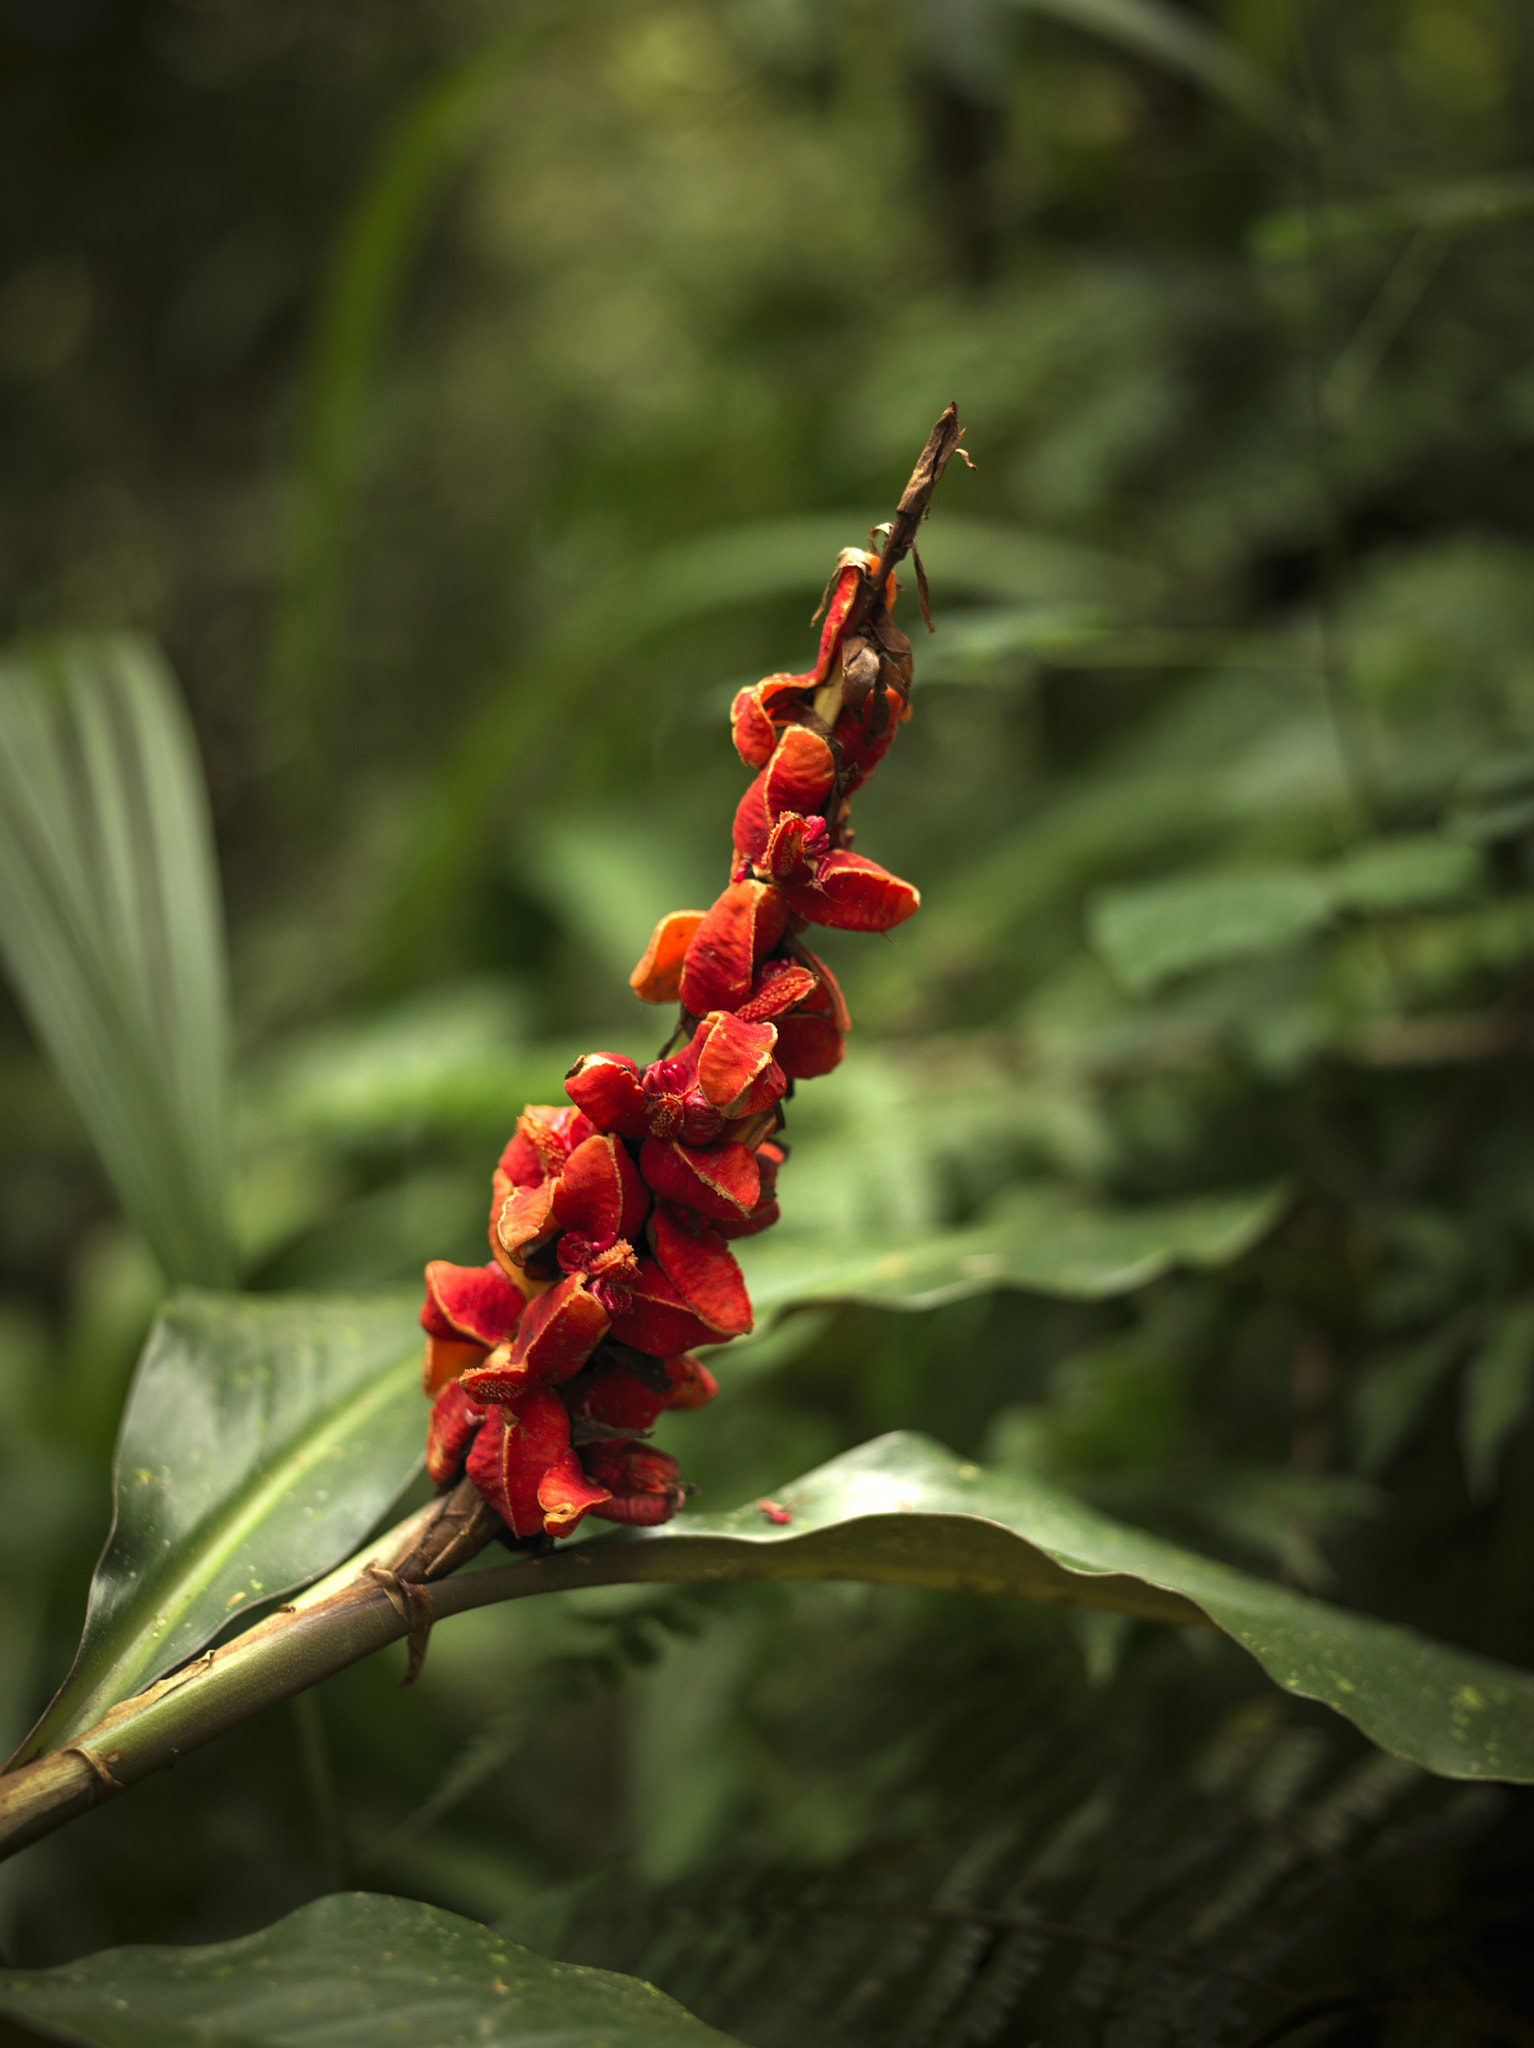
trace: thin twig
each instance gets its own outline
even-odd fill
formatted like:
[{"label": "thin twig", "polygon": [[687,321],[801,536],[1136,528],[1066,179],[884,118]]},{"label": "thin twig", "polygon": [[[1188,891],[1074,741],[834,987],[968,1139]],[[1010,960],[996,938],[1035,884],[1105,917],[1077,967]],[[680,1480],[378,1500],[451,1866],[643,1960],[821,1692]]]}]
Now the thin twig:
[{"label": "thin twig", "polygon": [[934,426],[901,497],[894,518],[890,523],[884,550],[872,580],[862,586],[849,611],[843,631],[844,642],[852,640],[874,612],[887,608],[887,584],[890,574],[913,548],[918,528],[926,516],[935,487],[955,452],[973,469],[974,463],[960,444],[964,430],[959,423],[956,404],[951,402]]}]

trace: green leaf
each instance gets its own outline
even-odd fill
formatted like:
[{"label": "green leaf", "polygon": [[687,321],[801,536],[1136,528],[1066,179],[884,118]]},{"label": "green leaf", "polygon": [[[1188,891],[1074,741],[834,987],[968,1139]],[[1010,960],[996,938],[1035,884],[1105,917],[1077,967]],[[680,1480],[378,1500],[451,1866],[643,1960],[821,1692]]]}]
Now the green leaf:
[{"label": "green leaf", "polygon": [[1288,1691],[1323,1702],[1352,1721],[1380,1747],[1445,1776],[1534,1782],[1534,1677],[1258,1579],[1109,1518],[1032,1477],[982,1470],[922,1436],[899,1433],[873,1440],[778,1491],[772,1504],[789,1518],[779,1525],[754,1506],[717,1517],[685,1515],[663,1529],[602,1537],[563,1554],[561,1583],[821,1579],[887,1582],[1067,1602],[1176,1622],[1210,1621],[1236,1640]]},{"label": "green leaf", "polygon": [[786,1232],[750,1239],[736,1247],[757,1313],[814,1301],[851,1301],[911,1310],[927,1309],[1002,1285],[1070,1299],[1100,1299],[1136,1290],[1181,1263],[1204,1269],[1223,1266],[1247,1251],[1271,1228],[1284,1206],[1284,1190],[1270,1187],[1120,1212],[1086,1207],[1050,1190],[1019,1192],[1004,1198],[988,1220],[967,1228],[944,1231],[915,1241],[841,1244],[794,1238]]},{"label": "green leaf", "polygon": [[343,587],[382,360],[409,271],[431,223],[433,207],[467,154],[483,136],[510,77],[579,19],[579,10],[565,6],[543,20],[524,20],[428,81],[393,124],[341,230],[327,277],[307,373],[284,586],[280,595],[274,651],[275,692],[290,720],[309,724],[311,739],[333,681]]},{"label": "green leaf", "polygon": [[1464,1382],[1461,1430],[1467,1480],[1472,1495],[1482,1500],[1493,1492],[1497,1464],[1505,1444],[1534,1402],[1534,1301],[1524,1300],[1503,1313],[1469,1365]]},{"label": "green leaf", "polygon": [[1127,990],[1139,994],[1190,970],[1254,956],[1293,944],[1323,929],[1332,914],[1332,895],[1322,875],[1294,868],[1264,872],[1208,874],[1101,892],[1089,907],[1089,930],[1092,943]]},{"label": "green leaf", "polygon": [[1354,1404],[1359,1466],[1365,1475],[1382,1473],[1420,1423],[1437,1388],[1467,1343],[1465,1319],[1457,1316],[1424,1340],[1380,1359],[1369,1368],[1359,1386]]},{"label": "green leaf", "polygon": [[1258,218],[1246,237],[1253,254],[1268,261],[1300,260],[1309,252],[1364,237],[1429,229],[1444,233],[1519,216],[1534,209],[1534,178],[1523,172],[1504,176],[1464,181],[1451,185],[1364,201],[1284,210]]},{"label": "green leaf", "polygon": [[424,1903],[351,1892],[319,1899],[255,1935],[205,1946],[116,1948],[52,1970],[0,1972],[0,2011],[86,2048],[349,2048],[399,2042],[418,2048],[725,2048],[732,2042],[640,1979],[551,1961],[511,1944],[484,1927]]},{"label": "green leaf", "polygon": [[114,1524],[92,1584],[84,1632],[74,1667],[17,1760],[58,1745],[201,1648],[233,1618],[316,1578],[353,1550],[407,1482],[419,1459],[424,1436],[415,1300],[330,1297],[242,1298],[188,1293],[169,1304],[152,1331],[130,1392],[116,1452]]},{"label": "green leaf", "polygon": [[1088,927],[1094,947],[1129,993],[1142,994],[1182,974],[1278,951],[1319,933],[1344,914],[1372,915],[1433,907],[1462,900],[1476,889],[1482,866],[1474,848],[1458,838],[1425,835],[1373,841],[1330,866],[1196,874],[1098,892],[1088,908]]},{"label": "green leaf", "polygon": [[1257,123],[1287,141],[1293,133],[1294,119],[1279,88],[1230,41],[1187,13],[1160,0],[1012,0],[1016,6],[1047,15],[1102,38],[1194,81],[1232,104]]},{"label": "green leaf", "polygon": [[1328,872],[1336,908],[1364,915],[1429,907],[1458,902],[1474,892],[1481,874],[1481,862],[1474,847],[1459,839],[1425,834],[1376,841],[1358,848]]},{"label": "green leaf", "polygon": [[[747,601],[822,588],[840,548],[865,544],[870,525],[889,509],[867,506],[848,511],[744,524],[701,536],[606,569],[575,605],[558,605],[548,628],[486,697],[483,711],[466,726],[423,805],[378,931],[380,967],[385,982],[408,980],[424,936],[480,860],[486,826],[503,798],[506,777],[590,685],[645,636]],[[972,590],[1000,602],[1144,600],[1157,589],[1157,577],[1143,564],[1001,521],[946,513],[920,544],[929,574],[942,589]],[[807,631],[801,646],[804,659],[812,659],[814,638]]]},{"label": "green leaf", "polygon": [[38,1036],[57,1067],[123,1206],[171,1280],[225,1285],[235,1273],[228,1210],[228,1024],[224,935],[210,822],[195,744],[174,684],[154,650],[129,635],[48,642],[0,661],[0,953]]}]

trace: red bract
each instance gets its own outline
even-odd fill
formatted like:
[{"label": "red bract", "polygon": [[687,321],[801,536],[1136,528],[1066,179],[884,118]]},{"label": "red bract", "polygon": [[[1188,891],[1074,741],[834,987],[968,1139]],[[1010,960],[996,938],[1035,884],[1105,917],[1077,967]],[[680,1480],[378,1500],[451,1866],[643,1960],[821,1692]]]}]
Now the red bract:
[{"label": "red bract", "polygon": [[701,1016],[714,1009],[733,1010],[749,997],[756,968],[784,936],[789,908],[780,890],[758,880],[732,881],[701,920],[687,948],[679,982],[680,1003],[692,1015]]},{"label": "red bract", "polygon": [[715,1011],[704,1018],[693,1038],[692,1048],[696,1057],[698,1086],[705,1099],[727,1118],[753,1114],[773,1106],[785,1092],[786,1080],[772,1057],[778,1033],[769,1022],[746,1022],[727,1012]]},{"label": "red bract", "polygon": [[583,1516],[611,1499],[610,1489],[588,1475],[571,1445],[571,1422],[564,1405],[552,1394],[533,1389],[513,1404],[490,1407],[467,1455],[466,1472],[480,1494],[498,1513],[514,1535],[522,1538],[568,1534]]},{"label": "red bract", "polygon": [[675,1460],[643,1441],[662,1413],[703,1405],[717,1385],[688,1347],[719,1344],[752,1329],[752,1304],[731,1244],[775,1223],[784,1103],[794,1082],[827,1072],[839,1062],[850,1023],[837,981],[798,936],[810,923],[849,931],[888,932],[917,909],[917,890],[851,849],[846,799],[876,765],[909,709],[909,647],[887,616],[894,582],[872,603],[873,556],[852,548],[840,556],[829,589],[814,669],[776,674],[737,695],[730,719],[738,752],[756,772],[735,813],[731,878],[710,908],[662,917],[630,982],[643,1001],[681,1003],[678,1031],[648,1067],[616,1051],[588,1053],[565,1076],[570,1105],[525,1109],[493,1175],[490,1265],[428,1267],[426,1388],[434,1394],[426,1463],[439,1487],[466,1476],[517,1540],[536,1544],[571,1531],[585,1515],[650,1527],[674,1515],[687,1491]]},{"label": "red bract", "polygon": [[607,1488],[600,1502],[593,1504],[593,1511],[602,1519],[635,1526],[653,1526],[669,1519],[677,1510],[685,1494],[679,1465],[667,1454],[639,1444],[606,1443],[593,1446],[584,1459],[591,1474]]},{"label": "red bract", "polygon": [[760,1196],[759,1175],[754,1155],[743,1143],[730,1143],[707,1149],[687,1147],[677,1142],[651,1139],[641,1147],[640,1166],[645,1179],[656,1194],[713,1220],[732,1221],[747,1217]]},{"label": "red bract", "polygon": [[419,1317],[426,1335],[422,1391],[431,1396],[513,1335],[527,1296],[495,1263],[468,1269],[437,1259],[426,1266],[427,1299]]},{"label": "red bract", "polygon": [[714,1225],[720,1236],[726,1239],[737,1239],[757,1234],[777,1221],[780,1213],[776,1197],[776,1173],[786,1157],[786,1149],[770,1142],[763,1142],[756,1149],[760,1191],[757,1202],[746,1218],[738,1222],[721,1222]]},{"label": "red bract", "polygon": [[919,891],[875,863],[847,850],[831,853],[813,878],[807,875],[784,882],[783,892],[795,914],[810,922],[837,929],[865,932],[884,932],[905,921],[920,905]]},{"label": "red bract", "polygon": [[809,817],[822,811],[831,794],[836,780],[836,761],[830,746],[822,736],[800,725],[786,727],[767,764],[741,800],[736,813],[733,840],[737,852],[750,863],[761,865],[774,825],[787,812]]},{"label": "red bract", "polygon": [[700,1408],[718,1392],[713,1375],[693,1357],[686,1354],[660,1362],[653,1376],[665,1383],[658,1387],[622,1365],[603,1371],[569,1403],[576,1431],[597,1442],[606,1433],[632,1438],[645,1434],[663,1411]]},{"label": "red bract", "polygon": [[649,1356],[661,1358],[677,1355],[691,1346],[717,1343],[721,1335],[691,1309],[654,1258],[640,1258],[638,1278],[630,1291],[628,1306],[612,1319],[611,1334],[618,1342]]},{"label": "red bract", "polygon": [[642,1000],[654,1003],[670,1002],[678,999],[680,979],[685,952],[705,913],[692,911],[671,912],[657,924],[644,955],[630,976],[630,985]]},{"label": "red bract", "polygon": [[[581,1369],[608,1328],[609,1310],[588,1283],[586,1273],[578,1271],[568,1275],[527,1307],[513,1341],[491,1353],[484,1363],[463,1375],[464,1391],[480,1402],[514,1400],[530,1386],[565,1379]],[[637,1264],[629,1247],[624,1247],[624,1257],[636,1278]]]},{"label": "red bract", "polygon": [[775,1018],[792,1009],[810,996],[821,978],[829,978],[824,969],[816,970],[789,960],[769,959],[758,972],[748,999],[735,1014],[745,1023]]},{"label": "red bract", "polygon": [[598,1131],[612,1133],[625,1138],[641,1138],[650,1134],[647,1107],[639,1068],[633,1060],[607,1051],[585,1055],[567,1072],[565,1084],[567,1093]]},{"label": "red bract", "polygon": [[651,1233],[657,1261],[688,1309],[721,1339],[748,1333],[754,1325],[751,1305],[740,1268],[720,1234],[690,1210],[660,1202],[652,1218]]},{"label": "red bract", "polygon": [[468,1449],[483,1421],[486,1411],[482,1405],[475,1403],[458,1383],[450,1382],[439,1390],[434,1403],[428,1429],[426,1464],[428,1474],[435,1484],[445,1485],[456,1479],[462,1469]]}]

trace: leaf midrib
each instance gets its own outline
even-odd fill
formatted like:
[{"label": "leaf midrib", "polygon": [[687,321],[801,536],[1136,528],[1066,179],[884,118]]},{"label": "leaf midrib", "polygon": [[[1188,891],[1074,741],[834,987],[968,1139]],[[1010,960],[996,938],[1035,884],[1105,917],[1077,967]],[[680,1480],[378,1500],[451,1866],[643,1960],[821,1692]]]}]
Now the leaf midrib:
[{"label": "leaf midrib", "polygon": [[[95,1645],[82,1647],[80,1673],[98,1671],[109,1643],[126,1636],[127,1646],[120,1654],[107,1654],[108,1676],[91,1684],[77,1712],[71,1699],[61,1698],[53,1712],[70,1710],[71,1719],[50,1740],[63,1739],[142,1687],[155,1653],[252,1532],[285,1494],[293,1490],[350,1430],[363,1426],[397,1396],[407,1371],[414,1372],[414,1357],[403,1354],[368,1385],[360,1398],[345,1396],[327,1408],[322,1426],[305,1432],[295,1445],[290,1438],[285,1455],[248,1489],[177,1541],[178,1553],[191,1546],[201,1530],[210,1533],[208,1545],[197,1550],[198,1565],[170,1579],[168,1593],[156,1598],[156,1581],[146,1579],[113,1616]],[[151,1635],[150,1622],[163,1615],[169,1618],[167,1628]],[[265,1598],[290,1589],[272,1587]],[[78,1689],[66,1680],[66,1689],[72,1696]]]}]

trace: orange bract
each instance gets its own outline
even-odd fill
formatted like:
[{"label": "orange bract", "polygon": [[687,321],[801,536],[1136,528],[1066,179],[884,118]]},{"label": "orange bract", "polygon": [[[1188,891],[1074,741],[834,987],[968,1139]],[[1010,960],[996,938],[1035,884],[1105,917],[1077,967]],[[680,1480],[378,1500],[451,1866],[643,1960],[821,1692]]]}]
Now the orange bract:
[{"label": "orange bract", "polygon": [[672,1002],[678,1000],[684,955],[706,913],[693,911],[677,911],[664,916],[656,925],[645,953],[629,977],[631,987],[642,1000],[653,1003]]}]

